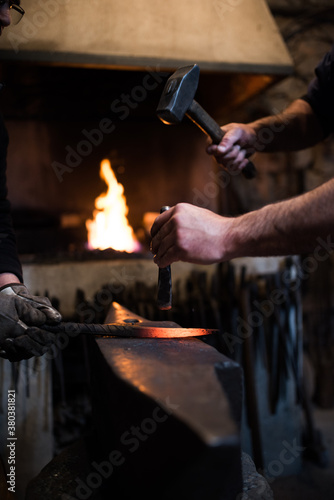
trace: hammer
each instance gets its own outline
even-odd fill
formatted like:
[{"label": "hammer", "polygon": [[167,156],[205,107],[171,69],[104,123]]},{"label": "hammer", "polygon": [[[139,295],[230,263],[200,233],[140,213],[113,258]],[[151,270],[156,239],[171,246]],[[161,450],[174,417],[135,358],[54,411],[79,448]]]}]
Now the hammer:
[{"label": "hammer", "polygon": [[[216,121],[198,104],[194,98],[198,86],[200,70],[197,64],[180,68],[173,73],[167,81],[158,105],[157,112],[158,117],[166,124],[173,124],[180,123],[183,119],[185,115],[189,118],[211,138],[214,144],[219,144],[224,136],[224,133]],[[256,170],[252,162],[249,161],[245,168],[242,171],[243,175],[248,179],[254,178],[256,174]]]}]

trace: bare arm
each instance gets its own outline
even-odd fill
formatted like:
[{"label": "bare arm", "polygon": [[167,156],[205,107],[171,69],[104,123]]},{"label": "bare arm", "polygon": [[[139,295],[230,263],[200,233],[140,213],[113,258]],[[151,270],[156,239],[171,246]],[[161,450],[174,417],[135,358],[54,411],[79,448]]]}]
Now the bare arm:
[{"label": "bare arm", "polygon": [[204,264],[208,264],[245,256],[270,256],[308,253],[314,251],[322,240],[332,252],[334,248],[334,179],[310,192],[294,198],[274,204],[268,205],[260,209],[235,218],[222,217],[207,210],[187,204],[179,204],[158,217],[152,227],[152,250],[155,255],[154,260],[161,268],[177,260]]},{"label": "bare arm", "polygon": [[11,273],[0,273],[0,287],[1,287],[8,284],[15,283],[20,283],[20,281],[17,276]]},{"label": "bare arm", "polygon": [[221,128],[226,133],[223,139],[219,145],[210,145],[208,148],[208,153],[214,155],[219,163],[232,170],[242,169],[247,163],[246,159],[255,152],[293,151],[302,149],[313,146],[324,138],[324,134],[317,117],[313,111],[312,107],[305,101],[301,99],[297,99],[285,110],[280,114],[269,116],[247,124],[231,123]]},{"label": "bare arm", "polygon": [[334,237],[334,213],[333,209],[334,197],[334,179],[319,187],[300,196],[264,207],[259,210],[248,213],[236,219],[237,222],[231,235],[232,253],[236,256],[264,256],[298,254],[312,252],[317,245],[319,240]]},{"label": "bare arm", "polygon": [[305,101],[301,99],[297,99],[284,111],[279,114],[255,121],[252,125],[257,136],[258,150],[267,152],[284,151],[294,151],[303,149],[310,147],[323,140],[324,136],[323,131],[317,117],[313,111],[312,107]]}]

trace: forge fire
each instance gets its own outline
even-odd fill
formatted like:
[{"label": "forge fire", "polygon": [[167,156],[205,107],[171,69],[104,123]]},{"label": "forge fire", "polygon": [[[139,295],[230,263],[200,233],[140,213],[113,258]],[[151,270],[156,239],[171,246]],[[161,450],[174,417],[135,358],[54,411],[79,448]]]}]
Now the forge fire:
[{"label": "forge fire", "polygon": [[107,191],[96,198],[95,203],[96,208],[93,213],[93,219],[86,222],[88,241],[87,245],[89,249],[98,249],[103,250],[109,248],[121,251],[134,252],[140,251],[141,247],[127,218],[128,210],[123,185],[118,182],[114,172],[108,159],[104,159],[101,163],[100,168],[100,177],[107,183]]}]

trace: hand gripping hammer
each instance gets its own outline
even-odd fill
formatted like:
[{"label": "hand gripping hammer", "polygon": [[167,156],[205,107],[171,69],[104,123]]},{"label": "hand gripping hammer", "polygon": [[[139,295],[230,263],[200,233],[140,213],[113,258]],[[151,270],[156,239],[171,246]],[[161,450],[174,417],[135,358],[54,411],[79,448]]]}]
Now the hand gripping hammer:
[{"label": "hand gripping hammer", "polygon": [[[189,118],[211,138],[214,144],[219,144],[224,136],[224,133],[216,121],[198,104],[194,98],[198,86],[200,70],[197,64],[180,68],[173,73],[167,81],[158,105],[157,112],[158,117],[166,124],[173,124],[180,123],[183,119],[185,115]],[[245,168],[241,171],[248,180],[256,176],[256,170],[252,162],[249,161]]]}]

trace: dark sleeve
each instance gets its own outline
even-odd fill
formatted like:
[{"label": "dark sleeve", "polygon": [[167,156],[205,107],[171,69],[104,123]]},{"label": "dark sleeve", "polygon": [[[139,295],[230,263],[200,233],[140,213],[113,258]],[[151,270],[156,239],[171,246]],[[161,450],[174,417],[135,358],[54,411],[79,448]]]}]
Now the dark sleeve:
[{"label": "dark sleeve", "polygon": [[325,137],[334,131],[334,44],[332,48],[324,57],[315,70],[315,77],[309,85],[308,90],[306,95],[301,98],[308,102],[317,116],[321,124],[324,131]]},{"label": "dark sleeve", "polygon": [[23,283],[22,274],[22,270],[18,255],[16,244],[16,240],[11,217],[11,210],[9,201],[7,198],[6,163],[8,140],[8,135],[1,114],[0,117],[0,273],[14,273]]}]

